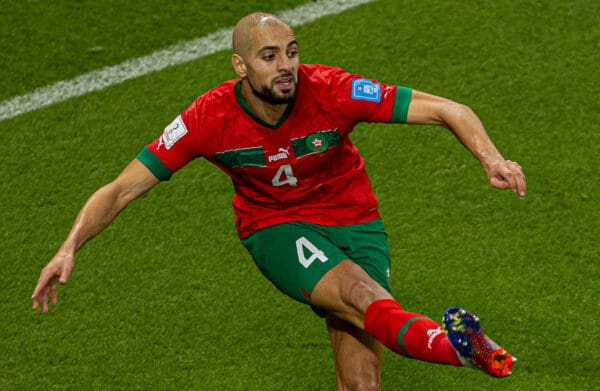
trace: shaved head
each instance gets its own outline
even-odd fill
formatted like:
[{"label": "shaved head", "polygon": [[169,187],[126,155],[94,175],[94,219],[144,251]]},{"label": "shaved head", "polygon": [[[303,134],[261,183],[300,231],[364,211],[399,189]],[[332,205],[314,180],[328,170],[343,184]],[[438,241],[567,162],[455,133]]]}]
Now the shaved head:
[{"label": "shaved head", "polygon": [[252,13],[240,19],[233,29],[233,52],[246,59],[252,45],[251,39],[252,35],[251,33],[253,29],[263,26],[273,26],[280,25],[289,27],[290,26],[278,16],[273,14],[263,13]]},{"label": "shaved head", "polygon": [[235,26],[233,32],[233,53],[231,57],[231,64],[240,77],[242,94],[249,103],[253,111],[261,110],[266,118],[265,110],[269,110],[278,119],[281,115],[281,110],[295,98],[299,67],[298,46],[294,33],[291,27],[277,15],[265,13],[252,13],[242,18]]}]

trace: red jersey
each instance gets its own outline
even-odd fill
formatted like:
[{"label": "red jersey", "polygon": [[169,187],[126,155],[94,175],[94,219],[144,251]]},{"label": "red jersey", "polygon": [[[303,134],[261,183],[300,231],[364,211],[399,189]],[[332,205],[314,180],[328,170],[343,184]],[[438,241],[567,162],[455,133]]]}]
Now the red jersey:
[{"label": "red jersey", "polygon": [[412,89],[388,85],[351,74],[338,68],[319,65],[299,65],[296,97],[288,107],[278,124],[272,126],[255,117],[241,93],[241,83],[239,79],[227,81],[201,95],[164,130],[161,136],[141,151],[137,158],[159,179],[168,180],[172,174],[197,157],[202,157],[216,165],[231,177],[235,191],[232,203],[236,216],[236,228],[241,239],[253,232],[282,222],[301,221],[325,225],[345,225],[363,223],[379,217],[378,205],[364,166],[364,161],[348,136],[358,122],[405,122]]}]

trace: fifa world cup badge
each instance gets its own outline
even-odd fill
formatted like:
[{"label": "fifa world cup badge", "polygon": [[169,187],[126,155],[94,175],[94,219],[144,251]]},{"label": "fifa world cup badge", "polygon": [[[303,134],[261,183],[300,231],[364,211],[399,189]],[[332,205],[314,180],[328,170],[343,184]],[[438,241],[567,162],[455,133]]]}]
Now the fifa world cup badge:
[{"label": "fifa world cup badge", "polygon": [[311,135],[306,138],[306,145],[308,149],[320,155],[322,153],[327,149],[328,145],[327,138],[320,134],[316,133]]}]

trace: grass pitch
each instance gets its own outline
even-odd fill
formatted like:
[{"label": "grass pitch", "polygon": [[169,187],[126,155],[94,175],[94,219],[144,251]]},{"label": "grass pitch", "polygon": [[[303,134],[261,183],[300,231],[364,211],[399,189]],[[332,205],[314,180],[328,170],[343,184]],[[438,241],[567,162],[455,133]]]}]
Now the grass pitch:
[{"label": "grass pitch", "polygon": [[[365,157],[388,231],[393,261],[392,291],[405,307],[438,319],[446,307],[460,304],[478,314],[491,336],[519,358],[512,378],[492,379],[479,372],[410,361],[386,352],[382,389],[441,389],[455,383],[466,389],[551,390],[598,389],[598,280],[600,118],[598,113],[600,46],[600,5],[586,1],[470,1],[458,2],[381,0],[296,28],[302,61],[337,65],[373,78],[443,95],[472,106],[502,153],[523,165],[529,182],[526,200],[489,188],[479,164],[442,128],[360,124],[352,137]],[[201,160],[195,162],[128,208],[111,227],[81,250],[70,284],[60,289],[60,304],[45,317],[31,312],[29,299],[39,273],[65,237],[78,210],[94,190],[110,180],[196,96],[222,80],[235,77],[226,51],[1,122],[0,247],[2,296],[0,331],[0,390],[69,389],[335,390],[334,370],[325,325],[308,308],[281,295],[261,276],[236,238],[230,202],[232,191],[228,178]],[[297,6],[300,1],[222,1],[217,7],[194,1],[166,6],[161,1],[1,2],[0,100],[9,99],[60,80],[64,80],[230,26],[244,14],[258,9],[272,12]]]}]

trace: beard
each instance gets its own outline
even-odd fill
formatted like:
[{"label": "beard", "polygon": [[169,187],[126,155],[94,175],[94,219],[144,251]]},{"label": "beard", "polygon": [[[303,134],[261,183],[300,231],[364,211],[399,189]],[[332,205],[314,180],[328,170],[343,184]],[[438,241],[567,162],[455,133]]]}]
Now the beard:
[{"label": "beard", "polygon": [[[249,85],[254,95],[263,101],[270,104],[276,105],[287,104],[292,102],[295,98],[296,94],[297,82],[292,73],[287,73],[279,76],[271,82],[271,86],[261,85],[260,88],[256,88],[248,78],[247,80]],[[288,77],[292,78],[292,88],[287,92],[279,93],[275,88],[276,81],[281,78],[286,78]]]}]

